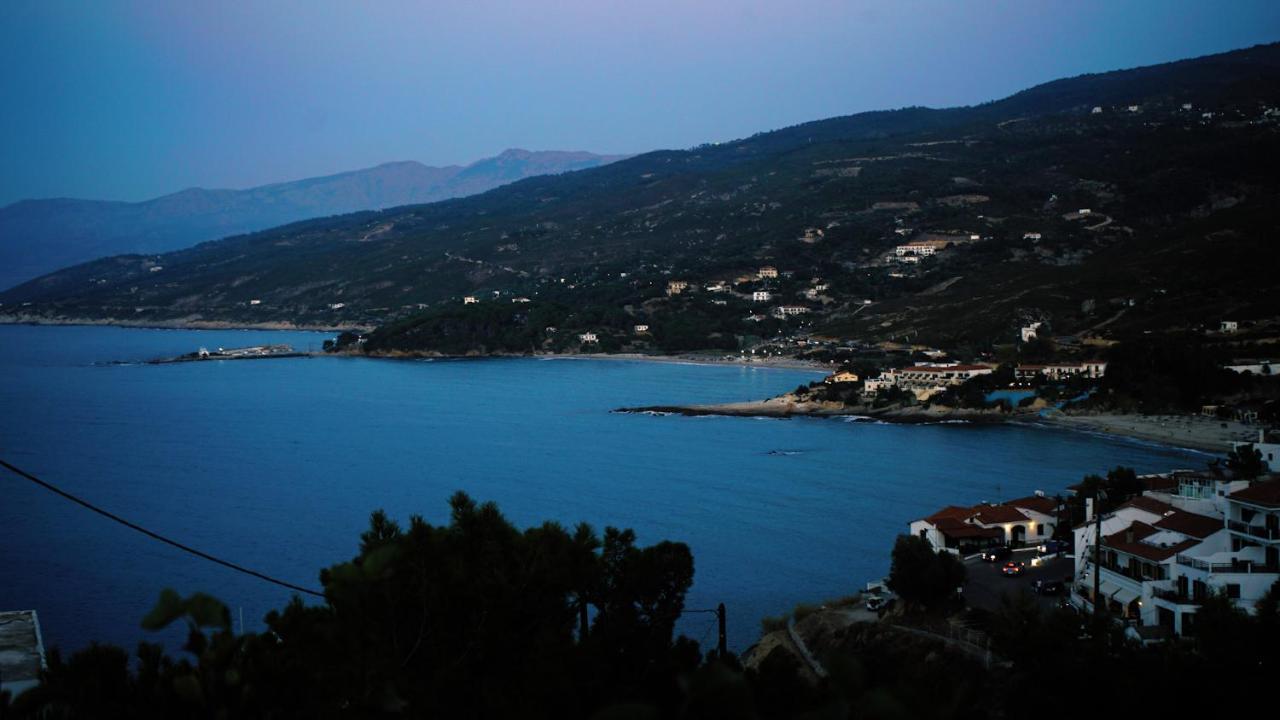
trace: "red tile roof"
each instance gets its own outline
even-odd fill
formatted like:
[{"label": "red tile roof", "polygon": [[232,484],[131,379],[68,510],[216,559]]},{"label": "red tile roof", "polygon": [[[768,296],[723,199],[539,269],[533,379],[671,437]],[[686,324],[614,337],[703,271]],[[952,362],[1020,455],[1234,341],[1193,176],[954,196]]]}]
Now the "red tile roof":
[{"label": "red tile roof", "polygon": [[1174,511],[1175,508],[1170,504],[1149,496],[1135,496],[1117,508],[1132,507],[1143,510],[1156,515],[1162,515]]},{"label": "red tile roof", "polygon": [[974,507],[974,516],[981,524],[999,524],[1025,521],[1030,519],[1017,508],[1006,505],[997,505],[993,506],[986,505]]},{"label": "red tile roof", "polygon": [[1104,537],[1104,546],[1109,548],[1155,562],[1161,562],[1200,543],[1199,539],[1190,539],[1162,547],[1143,543],[1142,540],[1161,531],[1160,529],[1141,522],[1133,522],[1130,527],[1108,536]]},{"label": "red tile roof", "polygon": [[937,525],[939,520],[946,519],[953,519],[964,520],[973,514],[973,508],[968,507],[950,505],[924,518],[924,520]]},{"label": "red tile roof", "polygon": [[1176,510],[1155,523],[1156,527],[1177,532],[1200,539],[1206,538],[1214,533],[1224,529],[1224,523],[1222,518],[1216,518],[1180,510]]},{"label": "red tile roof", "polygon": [[1056,512],[1058,504],[1054,498],[1033,496],[1011,500],[1004,503],[1004,505],[1028,509],[1047,515],[1052,515]]},{"label": "red tile roof", "polygon": [[959,519],[943,517],[934,524],[942,534],[956,539],[973,538],[1003,538],[1003,532],[997,528],[987,528],[967,523]]},{"label": "red tile roof", "polygon": [[988,365],[955,365],[953,366],[913,366],[900,369],[896,372],[917,372],[944,373],[962,371],[987,370],[994,369]]},{"label": "red tile roof", "polygon": [[1228,496],[1228,500],[1236,500],[1267,507],[1280,507],[1280,478],[1265,481],[1255,482],[1247,488],[1232,493]]}]

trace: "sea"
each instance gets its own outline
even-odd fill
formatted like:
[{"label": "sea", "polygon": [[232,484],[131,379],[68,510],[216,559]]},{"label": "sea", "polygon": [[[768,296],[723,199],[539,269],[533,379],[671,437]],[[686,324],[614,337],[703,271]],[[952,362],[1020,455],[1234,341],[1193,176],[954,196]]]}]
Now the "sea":
[{"label": "sea", "polygon": [[[730,648],[743,652],[759,638],[761,618],[852,593],[887,573],[891,546],[911,521],[944,506],[1062,491],[1085,475],[1125,464],[1143,472],[1202,466],[1212,456],[1139,442],[1033,426],[946,424],[898,425],[831,419],[769,419],[630,414],[613,411],[628,406],[741,401],[768,397],[822,377],[817,371],[748,366],[595,359],[382,360],[340,357],[308,357],[150,365],[146,360],[208,349],[287,343],[299,350],[319,349],[327,334],[304,332],[151,330],[92,326],[0,326],[0,458],[91,503],[183,544],[301,586],[319,588],[319,570],[354,557],[371,512],[380,508],[404,523],[415,513],[438,525],[448,522],[448,497],[460,489],[479,501],[492,501],[521,528],[550,520],[634,529],[642,545],[671,539],[691,546],[696,576],[685,606],[694,610],[725,604]],[[132,648],[141,640],[178,648],[181,632],[145,632],[139,623],[163,589],[211,593],[230,606],[235,627],[261,631],[265,614],[290,602],[292,591],[189,555],[94,513],[0,468],[0,610],[37,609],[45,643],[69,653],[96,641]],[[678,629],[707,648],[715,646],[714,615],[689,613]]]}]

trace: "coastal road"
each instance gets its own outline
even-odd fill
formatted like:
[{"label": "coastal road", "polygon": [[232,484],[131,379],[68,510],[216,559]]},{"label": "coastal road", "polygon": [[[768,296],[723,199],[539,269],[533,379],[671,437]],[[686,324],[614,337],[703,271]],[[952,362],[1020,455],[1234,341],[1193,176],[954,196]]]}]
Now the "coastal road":
[{"label": "coastal road", "polygon": [[1045,610],[1055,608],[1065,596],[1041,596],[1034,593],[1032,586],[1035,580],[1056,581],[1063,582],[1065,589],[1070,587],[1069,579],[1073,572],[1074,564],[1072,559],[1064,556],[1056,557],[1037,567],[1031,567],[1031,559],[1037,555],[1037,550],[1014,551],[1012,559],[1026,563],[1026,569],[1020,577],[1006,577],[1001,572],[1004,562],[987,563],[976,557],[965,561],[967,573],[964,595],[969,606],[992,612],[999,611],[1002,596],[1008,593],[1016,594],[1022,592],[1035,597]]}]

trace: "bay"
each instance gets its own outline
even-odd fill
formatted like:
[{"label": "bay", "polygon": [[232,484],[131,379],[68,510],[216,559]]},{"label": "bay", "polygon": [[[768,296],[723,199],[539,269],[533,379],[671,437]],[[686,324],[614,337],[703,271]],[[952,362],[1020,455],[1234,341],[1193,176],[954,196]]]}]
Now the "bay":
[{"label": "bay", "polygon": [[[1129,441],[1024,426],[890,425],[822,419],[693,418],[612,413],[621,406],[751,400],[773,395],[821,376],[812,371],[600,359],[378,360],[325,357],[153,365],[113,364],[218,347],[287,342],[299,349],[316,348],[328,336],[316,333],[0,326],[0,457],[157,532],[301,586],[318,587],[319,569],[353,557],[370,512],[380,507],[403,522],[416,513],[435,523],[448,522],[448,496],[461,489],[480,501],[492,500],[520,527],[552,520],[635,528],[643,545],[669,538],[690,544],[697,568],[688,608],[728,606],[730,647],[742,651],[758,638],[760,619],[803,603],[845,595],[887,572],[889,548],[910,521],[944,506],[1060,491],[1084,475],[1124,464],[1145,472],[1203,465],[1205,455]],[[0,609],[38,609],[47,643],[71,651],[96,640],[131,648],[142,639],[176,644],[177,633],[153,635],[138,624],[163,588],[214,593],[255,631],[266,612],[289,602],[289,591],[205,562],[99,517],[9,473],[0,473]],[[714,643],[713,617],[689,614],[679,629],[697,640]]]}]

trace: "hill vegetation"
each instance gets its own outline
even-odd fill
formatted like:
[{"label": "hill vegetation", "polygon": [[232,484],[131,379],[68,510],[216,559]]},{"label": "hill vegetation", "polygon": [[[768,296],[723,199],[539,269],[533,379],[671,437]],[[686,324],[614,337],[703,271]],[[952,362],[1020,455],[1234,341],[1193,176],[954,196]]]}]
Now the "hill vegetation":
[{"label": "hill vegetation", "polygon": [[[623,347],[664,352],[689,349],[745,350],[764,339],[815,336],[976,348],[1014,341],[1018,327],[1037,320],[1059,337],[1126,339],[1152,332],[1201,332],[1231,318],[1264,335],[1275,332],[1280,311],[1275,275],[1280,188],[1271,159],[1280,155],[1280,45],[1268,45],[1194,60],[1056,81],[981,106],[941,110],[910,108],[829,119],[690,150],[653,152],[590,170],[524,180],[471,198],[309,221],[161,255],[118,256],[66,269],[0,294],[0,312],[10,321],[104,320],[127,323],[287,323],[322,327],[383,328],[371,347],[447,353],[525,352]],[[913,241],[930,245],[935,253],[894,250]],[[576,339],[588,331],[601,339],[586,348]]]}]

